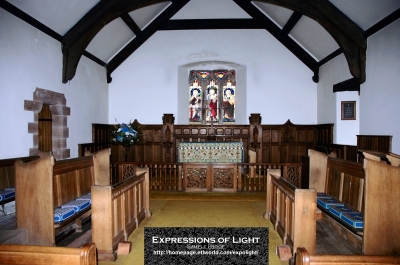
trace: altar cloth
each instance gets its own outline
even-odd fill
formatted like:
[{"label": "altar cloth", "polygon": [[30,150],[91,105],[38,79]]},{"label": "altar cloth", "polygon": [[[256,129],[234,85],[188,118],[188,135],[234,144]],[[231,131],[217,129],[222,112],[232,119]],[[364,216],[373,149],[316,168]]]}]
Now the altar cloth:
[{"label": "altar cloth", "polygon": [[242,142],[207,142],[199,143],[189,142],[179,143],[178,150],[179,151],[178,158],[178,162],[195,163],[243,163],[243,154],[244,154]]}]

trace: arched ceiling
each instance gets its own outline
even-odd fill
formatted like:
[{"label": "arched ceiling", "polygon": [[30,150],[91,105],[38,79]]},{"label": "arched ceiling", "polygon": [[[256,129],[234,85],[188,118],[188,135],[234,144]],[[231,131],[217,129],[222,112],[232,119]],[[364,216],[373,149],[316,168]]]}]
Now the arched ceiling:
[{"label": "arched ceiling", "polygon": [[168,1],[156,0],[66,0],[62,1],[42,0],[0,0],[0,6],[4,9],[43,31],[61,42],[63,55],[63,82],[73,79],[80,59],[83,55],[107,68],[107,81],[111,82],[111,73],[156,32],[160,30],[238,29],[264,29],[268,31],[310,69],[314,72],[313,81],[318,82],[319,67],[336,56],[343,53],[348,63],[350,72],[354,78],[350,82],[359,84],[365,82],[367,38],[371,35],[400,17],[400,1],[394,0],[263,0],[256,1],[246,0],[172,0]]}]

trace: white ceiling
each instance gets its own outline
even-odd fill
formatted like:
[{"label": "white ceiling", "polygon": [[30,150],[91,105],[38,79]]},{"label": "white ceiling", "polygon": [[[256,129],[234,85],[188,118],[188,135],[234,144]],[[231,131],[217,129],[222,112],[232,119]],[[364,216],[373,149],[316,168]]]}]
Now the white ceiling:
[{"label": "white ceiling", "polygon": [[[100,1],[95,0],[6,0],[11,4],[59,34],[63,36],[92,8]],[[365,31],[395,11],[400,8],[400,0],[329,0],[334,5]],[[303,15],[288,35],[313,57],[318,62],[340,48],[335,41],[320,24]],[[135,35],[122,19],[118,18],[106,25],[95,37],[86,49],[86,50],[107,64],[123,47],[133,39]],[[192,0],[187,4],[171,19],[204,19],[227,18],[252,18],[232,0]],[[144,28],[172,3],[168,1],[143,8],[128,13],[140,29]],[[254,5],[273,21],[279,28],[283,28],[286,23],[293,13],[292,10],[253,0]]]}]

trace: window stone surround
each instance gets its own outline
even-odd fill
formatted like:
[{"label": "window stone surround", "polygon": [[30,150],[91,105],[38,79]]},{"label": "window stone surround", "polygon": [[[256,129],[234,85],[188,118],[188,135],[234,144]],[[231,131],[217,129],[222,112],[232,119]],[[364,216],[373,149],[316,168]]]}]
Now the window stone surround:
[{"label": "window stone surround", "polygon": [[59,160],[65,159],[70,157],[70,150],[67,146],[67,139],[69,136],[69,129],[67,126],[67,116],[70,116],[70,108],[66,106],[66,99],[64,94],[38,88],[37,87],[33,94],[33,100],[24,100],[24,110],[29,111],[33,111],[34,115],[34,121],[28,123],[28,133],[33,134],[33,147],[29,151],[30,156],[39,154],[38,119],[39,113],[42,109],[44,103],[50,105],[50,110],[52,114],[52,152],[54,157]]}]

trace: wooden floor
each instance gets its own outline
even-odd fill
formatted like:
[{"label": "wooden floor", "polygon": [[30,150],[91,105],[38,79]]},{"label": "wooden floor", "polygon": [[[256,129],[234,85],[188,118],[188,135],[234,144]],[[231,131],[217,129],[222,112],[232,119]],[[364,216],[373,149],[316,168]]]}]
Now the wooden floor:
[{"label": "wooden floor", "polygon": [[316,254],[361,254],[361,250],[356,248],[355,246],[348,241],[343,239],[343,237],[337,234],[327,223],[322,220],[317,220],[317,224],[316,249]]},{"label": "wooden floor", "polygon": [[[345,240],[330,228],[328,224],[321,220],[317,220],[317,230],[316,253],[319,254],[361,254],[361,251]],[[90,221],[83,227],[84,228],[82,233],[74,233],[61,241],[56,245],[61,246],[69,246],[80,247],[75,244],[83,243],[89,240],[85,238],[91,235],[91,230]],[[0,243],[2,243],[6,237],[12,236],[16,229],[16,223],[15,214],[11,214],[0,218]]]},{"label": "wooden floor", "polygon": [[[4,241],[9,239],[10,237],[18,235],[16,221],[15,213],[11,214],[8,214],[10,215],[0,217],[0,243],[1,245]],[[91,227],[90,218],[89,219],[84,221],[83,226],[82,232],[76,233],[78,232],[73,232],[69,235],[65,237],[65,236],[60,238],[59,242],[57,242],[57,246],[67,246],[71,244],[72,242],[77,241],[81,241],[76,239],[79,239],[77,238],[84,237],[88,231],[90,231]],[[82,246],[85,242],[79,246]]]}]

